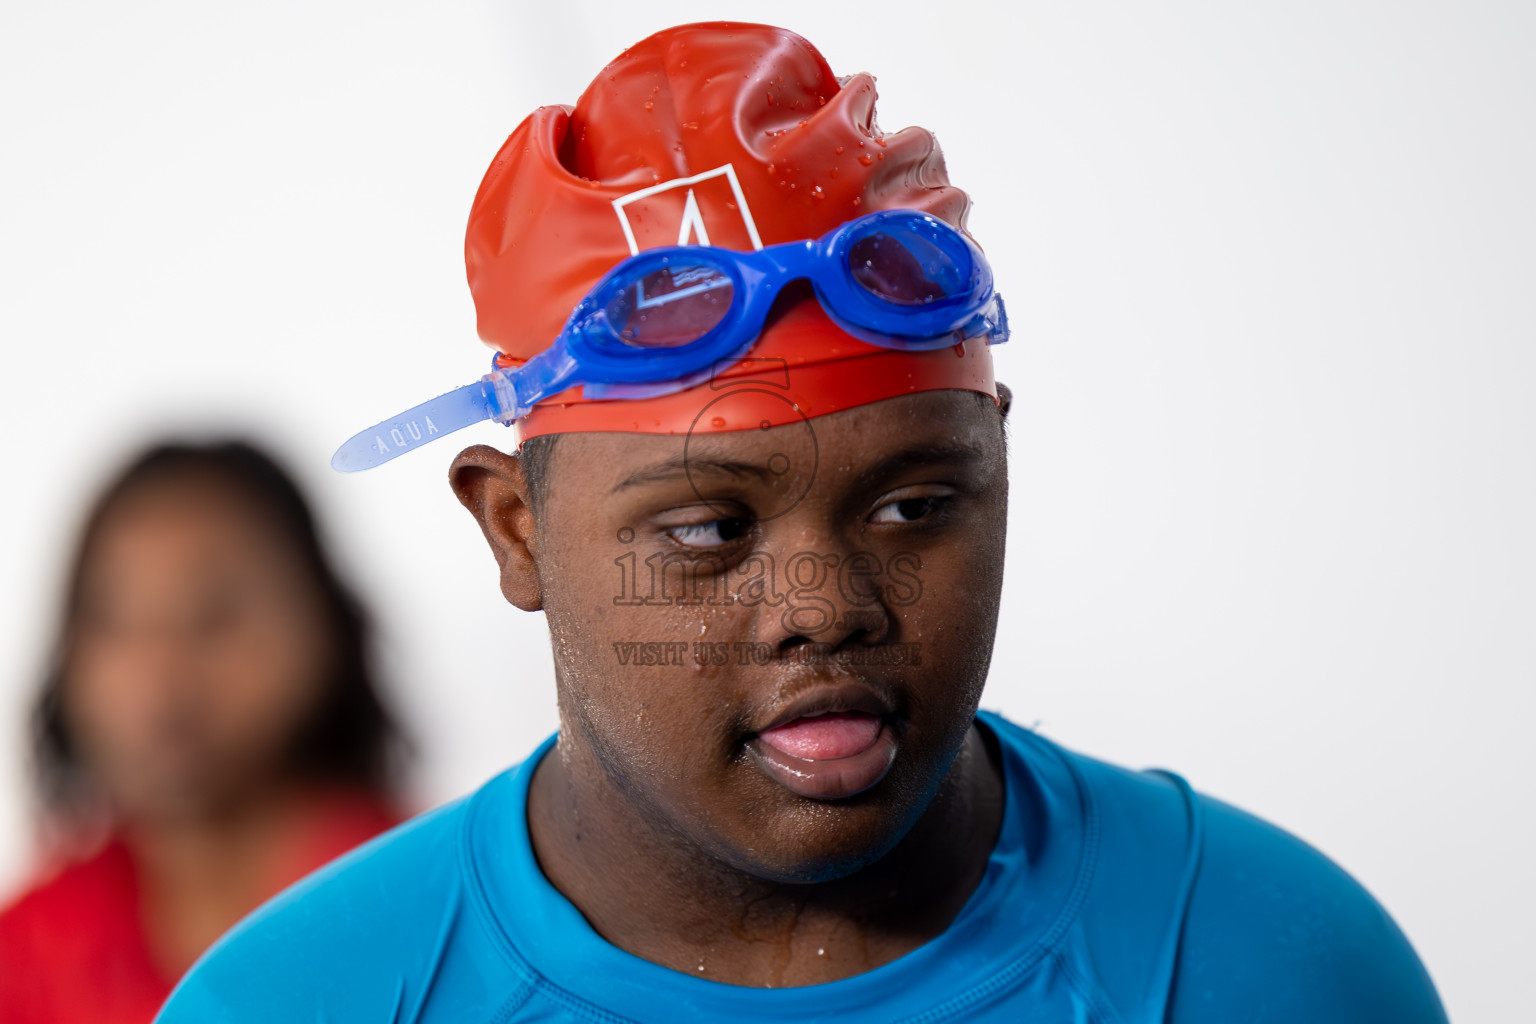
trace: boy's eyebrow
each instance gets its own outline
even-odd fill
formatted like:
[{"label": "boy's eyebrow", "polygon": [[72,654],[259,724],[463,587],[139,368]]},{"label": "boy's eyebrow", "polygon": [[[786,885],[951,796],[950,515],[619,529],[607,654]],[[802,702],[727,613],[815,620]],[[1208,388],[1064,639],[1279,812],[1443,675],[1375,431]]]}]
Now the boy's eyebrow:
[{"label": "boy's eyebrow", "polygon": [[[631,487],[668,482],[688,477],[690,473],[711,472],[723,473],[733,476],[756,476],[762,479],[773,474],[766,466],[735,460],[677,456],[635,471],[618,483],[610,493],[615,494]],[[913,445],[893,453],[858,474],[857,482],[864,485],[918,466],[940,464],[974,464],[985,460],[985,453],[974,446],[958,442]]]},{"label": "boy's eyebrow", "polygon": [[938,443],[913,445],[890,454],[874,465],[859,472],[856,478],[857,484],[864,485],[874,483],[912,468],[936,464],[952,464],[971,465],[985,461],[986,455],[981,449],[966,443],[955,441]]},{"label": "boy's eyebrow", "polygon": [[668,482],[700,473],[723,473],[737,477],[751,475],[765,477],[771,474],[765,466],[734,460],[678,456],[637,470],[619,482],[610,493],[615,494],[628,488],[650,484]]}]

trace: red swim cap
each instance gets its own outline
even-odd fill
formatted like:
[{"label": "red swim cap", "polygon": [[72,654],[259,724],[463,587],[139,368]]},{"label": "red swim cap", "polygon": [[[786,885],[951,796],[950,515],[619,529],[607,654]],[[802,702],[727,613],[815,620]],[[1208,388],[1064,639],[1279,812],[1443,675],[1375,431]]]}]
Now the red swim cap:
[{"label": "red swim cap", "polygon": [[[867,73],[839,80],[808,41],[789,31],[762,25],[715,22],[668,28],[631,47],[609,64],[572,107],[541,106],[519,125],[497,154],[475,197],[466,236],[466,265],[482,340],[499,351],[498,365],[517,366],[550,345],[577,303],[614,264],[640,250],[662,245],[706,244],[744,250],[820,236],[848,220],[879,209],[920,209],[963,230],[969,199],[949,181],[936,138],[920,127],[886,135],[874,124],[875,84]],[[657,433],[730,430],[786,423],[916,391],[959,388],[996,395],[990,352],[983,338],[938,351],[910,352],[877,347],[843,333],[809,297],[772,319],[748,358],[687,390],[651,398],[592,400],[573,387],[541,403],[516,423],[520,440],[546,433],[611,430]],[[783,390],[750,389],[723,415],[699,418],[724,387],[758,382]]]}]

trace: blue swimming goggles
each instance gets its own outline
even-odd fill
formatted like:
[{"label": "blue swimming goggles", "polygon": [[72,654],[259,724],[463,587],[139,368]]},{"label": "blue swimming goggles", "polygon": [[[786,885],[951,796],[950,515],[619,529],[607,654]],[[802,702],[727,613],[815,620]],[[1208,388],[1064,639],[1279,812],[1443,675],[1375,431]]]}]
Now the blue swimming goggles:
[{"label": "blue swimming goggles", "polygon": [[749,253],[704,245],[651,248],[616,264],[577,305],[554,343],[519,367],[497,368],[477,381],[422,404],[355,435],[336,451],[331,466],[346,473],[375,467],[436,437],[488,419],[510,424],[542,400],[580,383],[585,398],[638,398],[674,392],[706,380],[720,361],[740,359],[756,340],[780,291],[791,282],[808,279],[828,317],[851,335],[884,348],[921,351],[946,347],[983,335],[993,345],[1009,338],[1006,314],[984,254],[966,235],[944,221],[917,211],[891,210],[862,215],[818,239],[779,244]]}]

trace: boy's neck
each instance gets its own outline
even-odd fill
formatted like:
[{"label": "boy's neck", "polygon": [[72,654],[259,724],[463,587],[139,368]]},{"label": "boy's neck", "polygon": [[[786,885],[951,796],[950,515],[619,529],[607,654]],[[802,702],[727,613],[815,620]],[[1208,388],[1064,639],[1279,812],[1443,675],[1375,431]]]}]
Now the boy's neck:
[{"label": "boy's neck", "polygon": [[974,723],[941,789],[910,831],[881,859],[851,875],[828,882],[805,884],[773,882],[737,869],[667,832],[622,795],[563,729],[559,745],[537,767],[530,787],[528,820],[533,848],[545,877],[572,902],[604,938],[634,955],[691,975],[742,986],[779,988],[824,983],[863,973],[906,954],[945,931],[981,880],[1001,827],[1005,794],[1000,759],[993,741]]}]

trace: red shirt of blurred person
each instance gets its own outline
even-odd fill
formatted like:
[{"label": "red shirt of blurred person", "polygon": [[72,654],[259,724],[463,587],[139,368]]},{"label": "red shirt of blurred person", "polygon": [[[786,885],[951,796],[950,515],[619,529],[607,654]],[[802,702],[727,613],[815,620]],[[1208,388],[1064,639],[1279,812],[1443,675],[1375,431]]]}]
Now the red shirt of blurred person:
[{"label": "red shirt of blurred person", "polygon": [[365,624],[359,606],[329,568],[303,496],[275,462],[239,442],[206,446],[166,445],[142,455],[107,489],[87,520],[70,579],[55,663],[39,698],[34,721],[38,774],[46,817],[75,852],[84,834],[105,835],[85,857],[58,856],[39,881],[0,914],[0,1022],[7,1024],[148,1024],[181,974],[228,927],[289,884],[397,822],[388,797],[390,770],[400,739],[367,670]]}]

